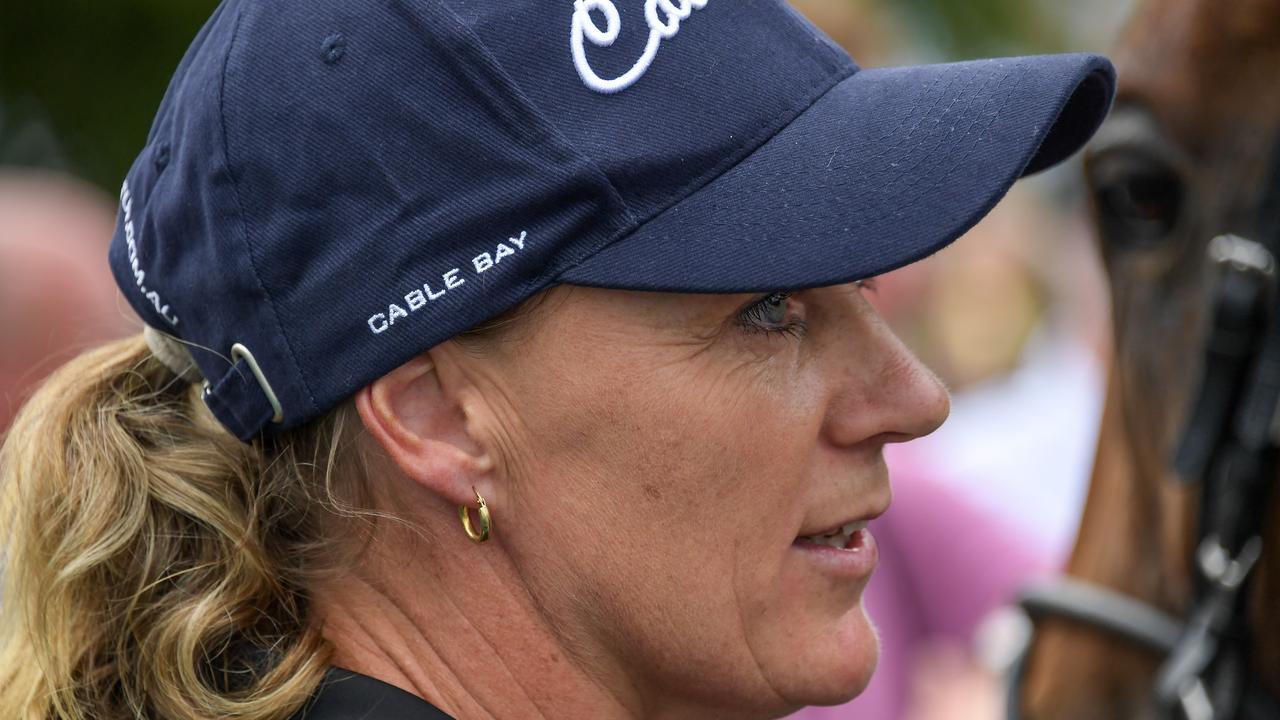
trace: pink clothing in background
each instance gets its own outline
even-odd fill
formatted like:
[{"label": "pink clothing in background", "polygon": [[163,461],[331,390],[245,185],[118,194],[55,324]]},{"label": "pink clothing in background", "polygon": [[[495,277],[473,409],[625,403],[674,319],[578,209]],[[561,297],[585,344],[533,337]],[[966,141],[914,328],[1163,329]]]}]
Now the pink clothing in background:
[{"label": "pink clothing in background", "polygon": [[863,599],[881,639],[880,662],[869,686],[860,697],[842,706],[808,708],[790,716],[794,720],[897,720],[903,716],[918,651],[934,641],[953,640],[970,648],[973,630],[989,612],[1008,603],[1026,581],[1051,569],[1057,562],[1035,543],[1025,542],[1009,525],[968,500],[953,487],[932,477],[923,465],[912,461],[910,446],[891,446],[886,449],[895,496],[888,512],[870,525],[879,547],[880,560]]}]

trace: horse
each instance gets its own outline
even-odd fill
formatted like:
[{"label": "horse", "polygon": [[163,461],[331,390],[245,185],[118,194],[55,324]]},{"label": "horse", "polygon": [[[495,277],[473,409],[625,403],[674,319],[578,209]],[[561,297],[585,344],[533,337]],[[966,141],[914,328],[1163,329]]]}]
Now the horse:
[{"label": "horse", "polygon": [[[1215,267],[1210,240],[1228,233],[1257,240],[1270,233],[1280,242],[1280,227],[1265,225],[1267,188],[1280,185],[1280,0],[1147,0],[1138,5],[1114,52],[1121,85],[1115,109],[1088,151],[1085,171],[1111,294],[1114,346],[1094,468],[1077,538],[1065,572],[1087,588],[1107,588],[1109,597],[1137,600],[1139,614],[1155,615],[1156,635],[1182,632],[1199,582],[1197,558],[1202,485],[1180,477],[1171,464],[1197,402],[1196,390],[1214,317]],[[1036,632],[1024,655],[1018,687],[1010,698],[1010,715],[1034,720],[1167,718],[1169,707],[1155,698],[1165,653],[1152,649],[1168,640],[1140,642],[1113,627],[1127,622],[1100,612],[1090,621],[1053,612],[1036,618]],[[1236,607],[1249,627],[1245,645],[1252,685],[1273,698],[1280,697],[1280,490],[1257,505],[1261,550]],[[1185,698],[1179,714],[1220,720],[1225,716],[1199,698]]]}]

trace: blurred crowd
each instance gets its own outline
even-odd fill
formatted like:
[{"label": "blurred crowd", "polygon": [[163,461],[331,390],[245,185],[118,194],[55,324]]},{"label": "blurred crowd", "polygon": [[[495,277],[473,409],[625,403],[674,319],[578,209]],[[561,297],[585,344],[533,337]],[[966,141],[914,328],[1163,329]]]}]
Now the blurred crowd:
[{"label": "blurred crowd", "polygon": [[105,264],[106,248],[114,226],[115,204],[109,194],[71,176],[47,171],[10,168],[0,170],[0,433],[4,432],[22,400],[40,379],[80,351],[138,327],[128,316]]},{"label": "blurred crowd", "polygon": [[[869,590],[868,607],[881,633],[881,666],[866,693],[848,706],[805,710],[794,717],[812,720],[843,718],[998,718],[999,669],[1009,655],[1010,635],[991,620],[1029,578],[1058,569],[1070,550],[1086,489],[1100,413],[1109,339],[1105,285],[1086,215],[1078,164],[1020,184],[992,215],[947,251],[878,280],[873,302],[904,339],[953,389],[953,416],[941,430],[919,442],[888,449],[896,500],[888,513],[873,524],[883,559]],[[68,62],[50,37],[39,53],[16,53],[41,21],[51,28],[61,21],[7,5],[0,14],[0,432],[41,377],[83,348],[141,329],[110,279],[104,257],[115,219],[115,186],[146,133],[146,125],[85,122],[111,115],[110,101],[90,92],[91,78],[68,75],[54,89],[47,68]],[[1099,50],[1107,48],[1129,4],[1095,0],[1069,4],[1000,0],[955,3],[944,0],[795,0],[795,5],[846,47],[863,66],[1066,49]],[[131,93],[119,99],[133,117],[149,118],[178,56],[213,3],[184,3],[180,11],[157,3],[121,0],[93,12],[115,14],[115,22],[165,26],[169,40],[151,56],[123,45],[95,48]],[[66,99],[82,96],[82,108]]]}]

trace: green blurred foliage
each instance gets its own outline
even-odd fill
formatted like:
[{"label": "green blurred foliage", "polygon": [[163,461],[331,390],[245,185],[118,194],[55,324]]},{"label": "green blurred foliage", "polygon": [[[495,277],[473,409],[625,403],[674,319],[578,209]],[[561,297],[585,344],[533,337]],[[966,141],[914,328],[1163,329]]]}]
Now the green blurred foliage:
[{"label": "green blurred foliage", "polygon": [[0,154],[0,163],[38,165],[68,170],[108,189],[115,190],[143,143],[168,81],[191,40],[217,3],[211,0],[0,0]]},{"label": "green blurred foliage", "polygon": [[[214,0],[0,0],[0,164],[38,165],[71,171],[113,192],[143,144],[156,108],[170,77],[190,41],[217,4]],[[1042,3],[1029,0],[884,0],[889,9],[905,19],[927,54],[941,60],[1055,50],[1064,44],[1042,12]]]},{"label": "green blurred foliage", "polygon": [[1042,3],[1031,0],[893,0],[887,4],[895,11],[903,15],[938,59],[952,60],[1011,55],[1057,52],[1065,49],[1066,42],[1054,22],[1044,14]]}]

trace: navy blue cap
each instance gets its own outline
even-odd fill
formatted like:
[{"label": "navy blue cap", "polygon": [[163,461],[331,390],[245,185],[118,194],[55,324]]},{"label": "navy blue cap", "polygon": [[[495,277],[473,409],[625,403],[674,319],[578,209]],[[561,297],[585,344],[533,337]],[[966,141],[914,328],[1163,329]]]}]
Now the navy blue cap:
[{"label": "navy blue cap", "polygon": [[863,71],[832,41],[779,0],[223,0],[176,70],[144,149],[125,180],[110,264],[126,296],[146,323],[188,342],[208,385],[205,402],[241,440],[304,423],[419,353],[558,283],[663,291],[747,292],[829,285],[874,276],[932,253],[969,229],[1022,176],[1055,164],[1079,149],[1103,120],[1114,95],[1114,69],[1106,59],[1081,53]]}]

